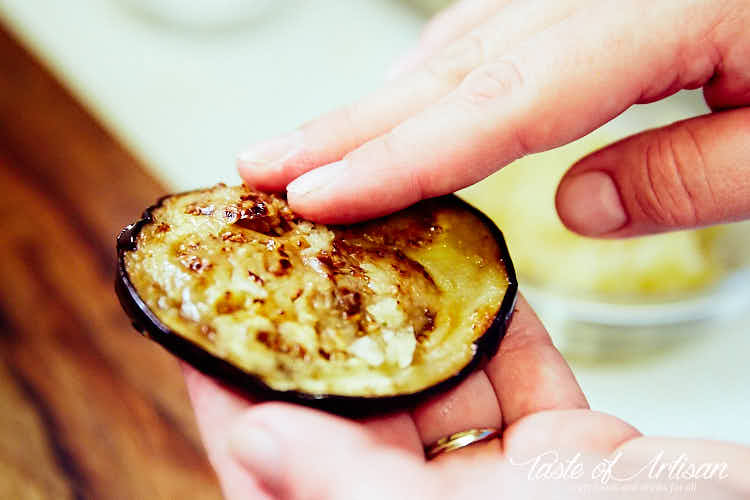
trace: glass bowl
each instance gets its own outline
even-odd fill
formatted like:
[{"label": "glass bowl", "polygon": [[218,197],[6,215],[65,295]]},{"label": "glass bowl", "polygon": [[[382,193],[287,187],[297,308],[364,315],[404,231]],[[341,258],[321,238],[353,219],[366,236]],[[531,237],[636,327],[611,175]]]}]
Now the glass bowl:
[{"label": "glass bowl", "polygon": [[749,309],[750,300],[750,222],[625,240],[595,240],[574,235],[564,228],[555,213],[554,196],[559,179],[571,164],[586,154],[618,139],[640,131],[706,112],[700,92],[683,92],[663,102],[633,108],[613,122],[577,142],[549,152],[524,158],[459,194],[493,218],[505,234],[518,274],[521,290],[538,313],[559,349],[569,358],[594,361],[630,358],[660,351],[715,330],[719,322]]},{"label": "glass bowl", "polygon": [[[750,309],[750,268],[747,257],[743,255],[741,260],[727,263],[726,272],[721,279],[696,291],[679,296],[666,298],[642,296],[633,296],[626,300],[603,296],[577,296],[541,286],[525,285],[521,275],[521,289],[548,329],[556,345],[568,358],[583,361],[622,360],[654,353],[677,346],[696,337],[715,333],[721,322],[739,317]],[[750,242],[750,225],[743,223],[726,227],[726,249],[740,250]]]}]

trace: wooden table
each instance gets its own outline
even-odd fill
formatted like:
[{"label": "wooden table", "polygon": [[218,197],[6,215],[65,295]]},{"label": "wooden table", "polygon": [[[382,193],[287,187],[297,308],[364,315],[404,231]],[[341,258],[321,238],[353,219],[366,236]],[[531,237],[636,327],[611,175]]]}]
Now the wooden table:
[{"label": "wooden table", "polygon": [[3,216],[0,247],[0,499],[52,498],[185,499],[221,498],[217,483],[201,446],[176,360],[134,332],[112,292],[115,262],[114,239],[119,229],[165,191],[92,117],[8,32],[0,28],[0,212]]}]

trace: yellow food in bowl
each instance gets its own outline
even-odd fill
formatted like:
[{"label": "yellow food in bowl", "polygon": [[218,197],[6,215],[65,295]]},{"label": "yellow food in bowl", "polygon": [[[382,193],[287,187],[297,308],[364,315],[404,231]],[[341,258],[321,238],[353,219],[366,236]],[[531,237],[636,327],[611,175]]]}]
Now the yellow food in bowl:
[{"label": "yellow food in bowl", "polygon": [[556,214],[554,200],[557,184],[566,170],[578,159],[611,141],[595,133],[562,148],[520,159],[481,182],[462,191],[458,194],[490,216],[502,229],[509,244],[521,281],[578,295],[603,295],[616,299],[628,299],[641,297],[660,298],[674,297],[696,291],[713,283],[723,275],[725,270],[716,247],[722,228],[718,227],[615,241],[587,238],[572,233],[563,226]]}]

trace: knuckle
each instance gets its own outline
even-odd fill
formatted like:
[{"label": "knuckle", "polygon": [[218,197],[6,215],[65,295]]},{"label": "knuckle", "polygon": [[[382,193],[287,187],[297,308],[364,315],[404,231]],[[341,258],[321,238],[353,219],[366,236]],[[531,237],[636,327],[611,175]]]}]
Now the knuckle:
[{"label": "knuckle", "polygon": [[398,191],[404,195],[409,197],[412,202],[435,195],[432,189],[433,184],[438,180],[429,170],[409,162],[408,146],[399,134],[398,127],[392,131],[372,141],[349,153],[344,157],[353,165],[368,165],[367,171],[375,178],[386,179],[399,178]]},{"label": "knuckle", "polygon": [[470,33],[449,45],[435,56],[426,61],[425,68],[437,79],[457,86],[464,77],[487,60],[488,49],[484,38],[472,33]]},{"label": "knuckle", "polygon": [[392,131],[374,139],[366,142],[360,146],[353,149],[342,158],[347,161],[355,168],[365,167],[368,172],[375,176],[389,176],[391,172],[403,168],[402,152],[396,132]]},{"label": "knuckle", "polygon": [[342,129],[341,132],[348,131],[356,131],[360,129],[359,125],[358,116],[353,104],[345,104],[340,110],[340,118],[339,122]]},{"label": "knuckle", "polygon": [[306,123],[302,128],[308,137],[322,137],[335,138],[338,145],[337,149],[342,150],[349,150],[353,149],[366,140],[369,130],[366,124],[361,120],[361,114],[354,103],[350,103],[342,106],[311,122]]},{"label": "knuckle", "polygon": [[517,63],[511,60],[503,60],[484,65],[471,72],[464,80],[459,88],[460,95],[469,103],[475,105],[482,105],[495,100],[506,98],[515,93],[524,85],[524,79]]},{"label": "knuckle", "polygon": [[400,159],[401,155],[400,153],[399,140],[394,132],[391,132],[385,135],[376,143],[380,146],[382,158],[384,159],[384,163],[391,168],[401,168]]},{"label": "knuckle", "polygon": [[441,11],[428,21],[422,30],[419,36],[419,43],[422,45],[428,45],[439,42],[442,36],[441,36],[447,21],[449,21],[444,11]]},{"label": "knuckle", "polygon": [[678,125],[654,132],[654,137],[645,144],[642,150],[643,160],[643,168],[637,180],[640,195],[637,200],[643,213],[660,226],[677,228],[694,227],[711,220],[716,207],[714,196],[700,143],[688,126]]}]

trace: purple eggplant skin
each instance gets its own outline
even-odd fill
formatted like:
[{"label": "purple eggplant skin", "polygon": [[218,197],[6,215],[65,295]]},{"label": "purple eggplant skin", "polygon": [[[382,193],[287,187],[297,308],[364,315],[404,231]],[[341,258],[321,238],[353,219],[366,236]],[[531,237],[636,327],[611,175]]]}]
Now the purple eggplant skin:
[{"label": "purple eggplant skin", "polygon": [[138,235],[142,228],[153,221],[152,213],[170,195],[162,198],[145,210],[140,219],[124,228],[117,238],[117,269],[115,283],[115,290],[121,305],[131,320],[134,328],[143,335],[158,343],[168,351],[208,376],[214,377],[228,388],[255,401],[272,400],[296,403],[346,417],[358,418],[410,409],[432,396],[454,387],[472,372],[481,368],[496,354],[514,311],[518,293],[518,284],[515,270],[503,234],[491,219],[471,205],[454,195],[443,196],[446,200],[463,206],[473,213],[490,231],[497,243],[508,281],[506,292],[492,322],[481,337],[475,341],[475,355],[463,368],[436,384],[417,392],[387,396],[346,396],[331,394],[313,394],[296,391],[280,391],[272,389],[259,378],[208,352],[165,326],[142,300],[129,277],[125,265],[125,253],[136,249]]}]

